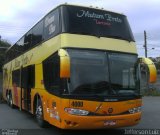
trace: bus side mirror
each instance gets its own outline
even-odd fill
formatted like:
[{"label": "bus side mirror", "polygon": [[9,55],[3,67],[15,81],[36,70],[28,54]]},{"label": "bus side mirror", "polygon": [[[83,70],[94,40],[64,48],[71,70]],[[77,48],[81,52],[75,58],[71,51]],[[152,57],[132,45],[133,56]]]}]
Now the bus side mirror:
[{"label": "bus side mirror", "polygon": [[141,64],[145,64],[147,66],[149,73],[149,83],[155,83],[157,80],[157,72],[155,64],[152,62],[153,61],[148,58],[140,58],[140,62]]},{"label": "bus side mirror", "polygon": [[70,58],[67,51],[63,49],[60,49],[58,53],[60,57],[60,78],[70,78]]}]

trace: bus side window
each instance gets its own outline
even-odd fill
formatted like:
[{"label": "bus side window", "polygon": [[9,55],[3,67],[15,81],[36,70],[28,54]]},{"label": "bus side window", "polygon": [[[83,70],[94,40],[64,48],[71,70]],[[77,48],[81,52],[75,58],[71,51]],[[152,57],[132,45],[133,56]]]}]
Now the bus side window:
[{"label": "bus side window", "polygon": [[29,88],[34,88],[35,86],[35,65],[31,65],[29,66],[28,67],[28,82]]},{"label": "bus side window", "polygon": [[58,53],[57,53],[53,55],[48,58],[44,61],[43,62],[43,75],[45,88],[47,91],[56,95],[59,95],[60,93],[61,88],[60,83],[60,59],[58,55]]},{"label": "bus side window", "polygon": [[33,65],[29,65],[31,66],[28,66],[22,69],[22,86],[21,87],[26,89],[29,88],[34,88],[35,84],[35,66]]},{"label": "bus side window", "polygon": [[17,87],[21,86],[20,85],[20,70],[14,70],[16,71],[12,71],[12,85],[13,85]]},{"label": "bus side window", "polygon": [[35,28],[34,26],[32,31],[33,32],[32,37],[32,47],[36,45],[42,41],[43,41],[43,20],[41,21],[37,24],[36,24]]},{"label": "bus side window", "polygon": [[32,40],[32,30],[31,30],[27,33],[26,34],[24,38],[24,52],[30,49],[31,48]]},{"label": "bus side window", "polygon": [[24,36],[16,43],[17,47],[15,51],[17,52],[17,55],[15,56],[19,56],[18,55],[23,53],[24,49]]},{"label": "bus side window", "polygon": [[59,10],[57,9],[55,10],[54,10],[47,15],[44,19],[44,39],[46,40],[52,37],[58,35],[56,34],[60,33],[60,27],[59,29],[60,25],[59,22],[60,24],[59,15]]}]

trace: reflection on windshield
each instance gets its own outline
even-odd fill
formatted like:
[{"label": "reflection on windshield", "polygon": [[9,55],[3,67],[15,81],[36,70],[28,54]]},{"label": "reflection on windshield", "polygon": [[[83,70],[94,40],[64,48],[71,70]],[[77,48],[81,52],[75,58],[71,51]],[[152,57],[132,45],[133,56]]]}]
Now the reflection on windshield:
[{"label": "reflection on windshield", "polygon": [[124,54],[114,53],[108,53],[100,51],[77,50],[72,50],[68,50],[71,60],[71,74],[69,86],[69,93],[71,94],[92,95],[104,95],[102,96],[111,95],[131,95],[135,94],[137,87],[136,81],[135,65],[137,60],[137,56],[135,55]]},{"label": "reflection on windshield", "polygon": [[135,65],[137,60],[137,57],[133,55],[126,54],[122,54],[113,53],[109,54],[110,75],[111,83],[113,89],[116,90],[119,95],[131,95],[135,93],[136,88],[135,67],[136,69]]},{"label": "reflection on windshield", "polygon": [[135,79],[134,81],[135,64],[137,59],[136,56],[124,54],[120,54],[112,53],[113,54],[109,54],[110,66],[110,76],[112,84],[112,86],[116,89],[135,89]]},{"label": "reflection on windshield", "polygon": [[[105,52],[91,51],[77,51],[73,50],[75,51],[69,51],[71,58],[71,75],[70,82],[71,80],[70,87],[70,91],[71,93],[82,94],[90,94],[96,92],[96,93],[100,92],[100,89],[99,91],[97,90],[101,87],[103,88],[100,88],[105,90],[108,88],[107,83],[108,81],[109,83],[108,75],[107,60]],[[99,84],[103,84],[104,85],[103,87]],[[106,83],[103,83],[104,82]]]},{"label": "reflection on windshield", "polygon": [[97,94],[103,94],[101,95],[105,94],[109,94],[107,93],[110,92],[105,90],[110,88],[110,87],[108,82],[103,81],[101,82],[93,83],[80,85],[77,87],[76,88],[73,92],[73,93],[80,94],[94,94],[92,93]]}]

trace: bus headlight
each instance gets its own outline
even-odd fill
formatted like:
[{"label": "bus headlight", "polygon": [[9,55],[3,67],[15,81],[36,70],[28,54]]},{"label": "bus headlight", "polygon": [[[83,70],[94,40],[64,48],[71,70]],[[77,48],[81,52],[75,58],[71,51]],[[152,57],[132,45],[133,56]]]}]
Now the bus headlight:
[{"label": "bus headlight", "polygon": [[63,109],[68,113],[74,115],[78,115],[85,116],[89,114],[89,111],[79,109],[69,108],[68,108]]},{"label": "bus headlight", "polygon": [[141,112],[141,107],[137,107],[135,108],[129,109],[129,112],[132,114],[139,112]]}]

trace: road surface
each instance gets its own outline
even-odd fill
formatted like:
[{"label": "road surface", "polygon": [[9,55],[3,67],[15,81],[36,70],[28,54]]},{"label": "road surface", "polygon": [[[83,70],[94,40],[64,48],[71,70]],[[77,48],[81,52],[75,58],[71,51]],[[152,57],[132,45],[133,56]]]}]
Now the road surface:
[{"label": "road surface", "polygon": [[[71,131],[63,132],[60,130],[52,126],[48,126],[47,128],[43,129],[38,126],[34,118],[31,114],[28,113],[23,111],[19,111],[18,109],[11,109],[7,104],[3,103],[1,103],[0,106],[0,130],[1,128],[0,134],[2,134],[4,132],[19,132],[16,134],[19,135],[23,134],[26,135],[60,135],[58,134],[84,135],[92,134],[93,135],[114,134],[118,135],[119,134],[124,134],[125,131],[120,129],[112,130],[102,130],[88,131],[90,130],[84,131]],[[139,125],[133,127],[125,128],[126,129],[160,129],[160,97],[144,97],[143,100],[143,112],[142,119]],[[4,129],[15,129],[15,131],[9,130],[11,131],[7,131]]]}]

